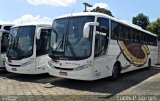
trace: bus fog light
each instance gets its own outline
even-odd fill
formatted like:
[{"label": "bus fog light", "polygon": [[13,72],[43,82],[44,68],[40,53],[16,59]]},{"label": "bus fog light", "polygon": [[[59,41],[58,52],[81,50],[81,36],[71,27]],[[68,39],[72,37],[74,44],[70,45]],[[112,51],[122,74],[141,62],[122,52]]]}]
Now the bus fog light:
[{"label": "bus fog light", "polygon": [[88,65],[82,65],[82,66],[75,68],[74,71],[78,71],[88,68]]}]

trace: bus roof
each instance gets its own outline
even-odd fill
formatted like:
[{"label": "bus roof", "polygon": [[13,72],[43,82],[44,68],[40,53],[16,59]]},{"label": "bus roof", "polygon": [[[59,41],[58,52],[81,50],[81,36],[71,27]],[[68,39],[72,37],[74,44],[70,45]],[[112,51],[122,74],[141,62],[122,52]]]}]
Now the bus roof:
[{"label": "bus roof", "polygon": [[2,26],[14,26],[15,24],[15,23],[3,22],[1,23],[0,24]]},{"label": "bus roof", "polygon": [[132,23],[128,22],[124,20],[120,20],[116,18],[110,16],[102,13],[92,12],[82,12],[78,13],[73,13],[62,16],[55,18],[56,19],[64,18],[78,16],[89,16],[104,17],[110,19],[114,21],[125,25],[133,28],[146,33],[157,37],[157,35],[143,29],[139,26]]},{"label": "bus roof", "polygon": [[30,25],[39,26],[51,26],[51,23],[38,22],[32,22],[28,23],[18,24],[12,27],[26,26],[32,26]]}]

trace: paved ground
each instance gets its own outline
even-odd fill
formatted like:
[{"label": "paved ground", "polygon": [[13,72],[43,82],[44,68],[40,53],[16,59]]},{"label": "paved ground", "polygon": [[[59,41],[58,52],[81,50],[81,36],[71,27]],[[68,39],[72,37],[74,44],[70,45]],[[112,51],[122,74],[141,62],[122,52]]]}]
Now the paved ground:
[{"label": "paved ground", "polygon": [[0,70],[0,100],[7,101],[15,101],[19,100],[20,101],[24,100],[33,101],[37,100],[38,101],[92,101],[129,101],[127,100],[134,101],[160,101],[160,99],[158,95],[160,95],[160,68],[153,68],[149,70],[148,69],[144,69],[124,74],[123,74],[121,78],[115,81],[113,81],[109,78],[107,78],[95,81],[90,82],[65,79],[49,76],[48,74],[38,75],[21,75],[17,74],[9,73],[3,70]]}]

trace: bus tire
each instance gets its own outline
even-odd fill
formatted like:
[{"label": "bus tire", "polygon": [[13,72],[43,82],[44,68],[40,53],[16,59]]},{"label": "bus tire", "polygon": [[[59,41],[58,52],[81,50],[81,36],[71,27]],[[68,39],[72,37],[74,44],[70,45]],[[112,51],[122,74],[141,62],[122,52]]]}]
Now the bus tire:
[{"label": "bus tire", "polygon": [[152,66],[151,63],[151,59],[149,59],[148,62],[148,68],[149,70]]},{"label": "bus tire", "polygon": [[115,80],[119,78],[121,70],[120,68],[120,64],[116,63],[113,68],[112,73],[112,80]]}]

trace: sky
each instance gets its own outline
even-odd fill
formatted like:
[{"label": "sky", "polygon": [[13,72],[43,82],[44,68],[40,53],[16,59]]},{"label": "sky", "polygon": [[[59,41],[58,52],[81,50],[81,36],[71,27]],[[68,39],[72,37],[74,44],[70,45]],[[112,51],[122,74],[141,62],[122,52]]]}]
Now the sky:
[{"label": "sky", "polygon": [[70,13],[78,12],[82,12],[84,11],[84,7],[83,3],[86,2],[87,2],[93,5],[93,7],[88,9],[90,10],[98,6],[102,8],[104,8],[110,10],[115,17],[119,19],[125,20],[131,22],[132,22],[132,17],[138,15],[139,13],[143,13],[149,17],[150,21],[154,21],[158,18],[160,17],[160,0],[0,0],[0,22],[11,22],[15,23],[36,22],[52,22],[55,17],[63,15]]}]

